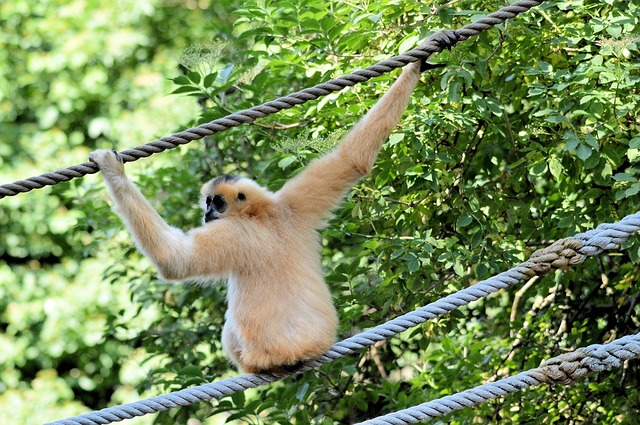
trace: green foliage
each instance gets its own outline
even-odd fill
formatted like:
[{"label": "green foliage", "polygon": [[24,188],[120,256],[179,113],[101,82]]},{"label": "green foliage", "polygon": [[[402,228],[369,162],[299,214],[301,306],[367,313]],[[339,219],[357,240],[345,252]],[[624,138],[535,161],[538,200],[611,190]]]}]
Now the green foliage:
[{"label": "green foliage", "polygon": [[[432,59],[449,65],[424,75],[402,124],[386,143],[373,173],[353,190],[322,235],[324,266],[341,318],[340,338],[388,320],[511,267],[550,242],[635,213],[640,185],[640,98],[639,7],[635,2],[551,1]],[[197,9],[148,1],[126,10],[92,2],[79,16],[70,5],[61,21],[46,18],[61,8],[44,1],[32,12],[21,0],[3,8],[0,61],[10,66],[12,79],[0,83],[3,136],[15,143],[0,143],[0,177],[8,181],[50,169],[82,161],[94,147],[126,148],[190,125],[209,121],[342,75],[412,47],[438,28],[458,28],[502,5],[495,2],[402,2],[248,1],[241,4],[228,0]],[[89,178],[0,201],[0,277],[0,366],[0,407],[22,397],[35,397],[55,418],[139,396],[131,389],[156,394],[233,375],[219,344],[225,300],[225,285],[175,286],[160,282],[150,265],[136,250],[107,203],[100,180]],[[361,353],[285,381],[222,399],[161,413],[152,419],[155,423],[217,422],[256,423],[351,423],[447,395],[533,367],[562,351],[638,332],[638,241],[635,237],[620,250],[548,276],[524,288],[522,284],[402,334]],[[274,190],[332,144],[387,90],[397,72],[196,142],[126,169],[170,224],[187,229],[199,224],[198,191],[200,183],[225,171],[251,176]],[[625,368],[591,376],[571,387],[536,388],[446,416],[445,423],[634,423],[639,402],[637,361]],[[149,133],[141,123],[162,123]],[[58,396],[33,392],[38,386]]]}]

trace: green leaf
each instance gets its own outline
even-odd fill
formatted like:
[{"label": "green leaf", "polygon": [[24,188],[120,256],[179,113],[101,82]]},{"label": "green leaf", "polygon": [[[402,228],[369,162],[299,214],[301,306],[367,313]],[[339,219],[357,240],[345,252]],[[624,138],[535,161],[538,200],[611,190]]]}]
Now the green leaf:
[{"label": "green leaf", "polygon": [[395,259],[400,257],[404,255],[405,250],[400,248],[395,250],[391,253],[391,259]]},{"label": "green leaf", "polygon": [[582,145],[579,145],[576,151],[576,155],[582,160],[585,161],[591,156],[593,151],[592,152],[591,148],[585,145],[581,144]]},{"label": "green leaf", "polygon": [[537,63],[540,70],[544,73],[551,73],[553,70],[553,66],[550,64],[544,61],[538,61],[538,63]]},{"label": "green leaf", "polygon": [[420,267],[420,263],[417,259],[413,259],[408,262],[407,267],[409,273],[414,273],[418,271]]},{"label": "green leaf", "polygon": [[197,377],[202,378],[203,376],[202,371],[199,367],[191,365],[188,365],[179,370],[178,374],[183,376],[190,377]]},{"label": "green leaf", "polygon": [[233,402],[236,406],[244,406],[246,403],[245,393],[241,391],[239,392],[234,393],[230,396]]},{"label": "green leaf", "polygon": [[412,49],[417,46],[419,39],[417,35],[413,35],[406,38],[401,42],[397,49],[399,52],[403,52],[408,51]]},{"label": "green leaf", "polygon": [[546,172],[547,168],[547,163],[545,162],[539,162],[530,167],[529,171],[532,175],[537,176],[543,175]]},{"label": "green leaf", "polygon": [[388,146],[393,146],[399,143],[404,140],[406,134],[402,133],[393,133],[389,138],[388,142],[387,143]]},{"label": "green leaf", "polygon": [[613,179],[617,181],[636,182],[637,178],[633,176],[626,173],[616,173],[613,177]]},{"label": "green leaf", "polygon": [[545,120],[548,122],[556,124],[561,123],[570,125],[570,124],[569,120],[565,117],[561,115],[554,115],[556,116],[551,116],[546,118]]},{"label": "green leaf", "polygon": [[214,72],[209,74],[204,78],[203,85],[204,87],[208,88],[212,86],[213,86],[216,81],[218,74],[217,72]]},{"label": "green leaf", "polygon": [[295,162],[296,158],[293,156],[287,156],[279,161],[278,163],[278,167],[282,169],[286,169],[287,167]]},{"label": "green leaf", "polygon": [[592,148],[596,152],[600,150],[600,147],[596,139],[593,134],[590,133],[585,135],[585,143]]},{"label": "green leaf", "polygon": [[472,223],[473,219],[471,216],[464,214],[457,217],[456,226],[459,229],[463,228],[467,226]]},{"label": "green leaf", "polygon": [[556,158],[558,157],[551,157],[548,163],[549,169],[554,178],[558,179],[562,176],[563,172],[563,168],[561,162]]},{"label": "green leaf", "polygon": [[190,86],[184,86],[178,88],[171,92],[172,95],[177,94],[191,94],[202,93],[202,92],[199,88]]},{"label": "green leaf", "polygon": [[640,191],[640,183],[635,183],[632,185],[624,191],[625,197],[632,197],[637,195]]},{"label": "green leaf", "polygon": [[172,79],[172,80],[175,84],[182,85],[186,85],[190,84],[190,82],[186,75],[181,75],[179,76]]},{"label": "green leaf", "polygon": [[198,85],[201,81],[201,75],[197,72],[188,72],[187,74],[187,78],[194,84]]},{"label": "green leaf", "polygon": [[580,143],[580,141],[578,137],[575,133],[570,131],[566,131],[563,135],[563,138],[566,142],[565,150],[571,153],[572,153],[576,150]]},{"label": "green leaf", "polygon": [[309,383],[305,382],[298,389],[296,393],[296,398],[298,401],[302,401],[305,397],[310,387]]}]

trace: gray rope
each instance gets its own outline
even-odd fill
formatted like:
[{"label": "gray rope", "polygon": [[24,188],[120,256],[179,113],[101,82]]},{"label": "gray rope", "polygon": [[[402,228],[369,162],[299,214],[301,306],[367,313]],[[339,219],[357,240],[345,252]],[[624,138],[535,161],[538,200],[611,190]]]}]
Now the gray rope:
[{"label": "gray rope", "polygon": [[514,392],[545,383],[552,384],[560,383],[568,385],[573,383],[590,372],[599,372],[621,366],[624,361],[640,357],[640,334],[623,337],[608,344],[595,344],[555,357],[544,362],[540,367],[523,372],[517,375],[479,386],[475,388],[382,416],[362,422],[361,425],[401,425],[413,423],[435,418],[466,407],[471,407],[485,402],[491,399],[502,397]]},{"label": "gray rope", "polygon": [[596,344],[580,349],[570,353],[566,353],[541,363],[540,369],[545,375],[547,383],[554,384],[571,385],[590,372],[599,372],[622,366],[625,361],[636,358],[640,355],[640,334],[626,336],[604,345]]},{"label": "gray rope", "polygon": [[[468,287],[435,302],[337,343],[323,355],[308,362],[294,373],[298,373],[318,367],[333,360],[349,355],[443,314],[469,304],[481,298],[534,276],[545,274],[559,268],[564,269],[583,262],[587,257],[598,255],[604,251],[614,249],[627,240],[630,235],[640,230],[640,211],[624,218],[618,223],[600,225],[596,229],[557,241],[548,247],[534,252],[529,260],[507,271]],[[67,425],[80,424],[85,425],[106,424],[199,402],[207,401],[279,380],[292,374],[248,374],[218,381],[143,400],[90,413],[51,423],[57,425]]]},{"label": "gray rope", "polygon": [[[131,162],[190,142],[258,119],[343,89],[365,81],[430,56],[454,44],[459,40],[465,40],[482,32],[538,5],[545,1],[522,0],[508,6],[456,31],[441,31],[433,35],[417,48],[342,77],[305,89],[284,97],[212,121],[162,138],[137,147],[119,152],[125,162]],[[99,168],[93,161],[84,163],[0,186],[0,199],[63,182],[98,172]]]}]

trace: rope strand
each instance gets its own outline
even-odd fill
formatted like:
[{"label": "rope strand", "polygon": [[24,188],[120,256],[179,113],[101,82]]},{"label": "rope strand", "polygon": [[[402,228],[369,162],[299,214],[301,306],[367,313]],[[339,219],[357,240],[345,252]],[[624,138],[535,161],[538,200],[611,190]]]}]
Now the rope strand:
[{"label": "rope strand", "polygon": [[540,367],[523,372],[517,375],[486,384],[448,396],[359,423],[362,425],[401,425],[414,423],[442,416],[456,410],[477,405],[527,388],[545,383],[554,385],[560,383],[566,385],[572,384],[590,372],[598,372],[621,366],[624,361],[640,357],[640,334],[626,336],[607,344],[594,344],[550,359],[542,363]]}]

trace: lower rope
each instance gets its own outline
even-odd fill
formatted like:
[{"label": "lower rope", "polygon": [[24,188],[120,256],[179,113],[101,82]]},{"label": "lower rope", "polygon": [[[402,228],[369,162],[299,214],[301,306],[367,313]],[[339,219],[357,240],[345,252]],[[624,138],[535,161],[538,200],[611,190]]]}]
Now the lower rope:
[{"label": "lower rope", "polygon": [[571,384],[590,372],[598,372],[621,366],[624,361],[640,357],[640,334],[623,337],[608,344],[596,344],[567,353],[545,361],[540,367],[495,382],[482,385],[475,388],[372,419],[359,423],[363,425],[401,425],[414,423],[443,416],[449,413],[466,407],[470,407],[534,386],[542,384]]},{"label": "lower rope", "polygon": [[323,355],[308,362],[294,373],[278,374],[247,374],[186,389],[171,393],[62,420],[50,423],[50,425],[83,425],[106,424],[218,398],[251,388],[255,388],[280,379],[318,367],[335,359],[347,356],[422,323],[508,287],[525,280],[548,273],[556,269],[566,269],[573,265],[580,264],[588,257],[597,255],[606,250],[616,249],[634,233],[640,230],[640,212],[625,217],[618,223],[602,224],[595,229],[569,238],[558,240],[548,247],[534,252],[529,260],[489,279],[475,284],[421,308],[337,343]]}]

